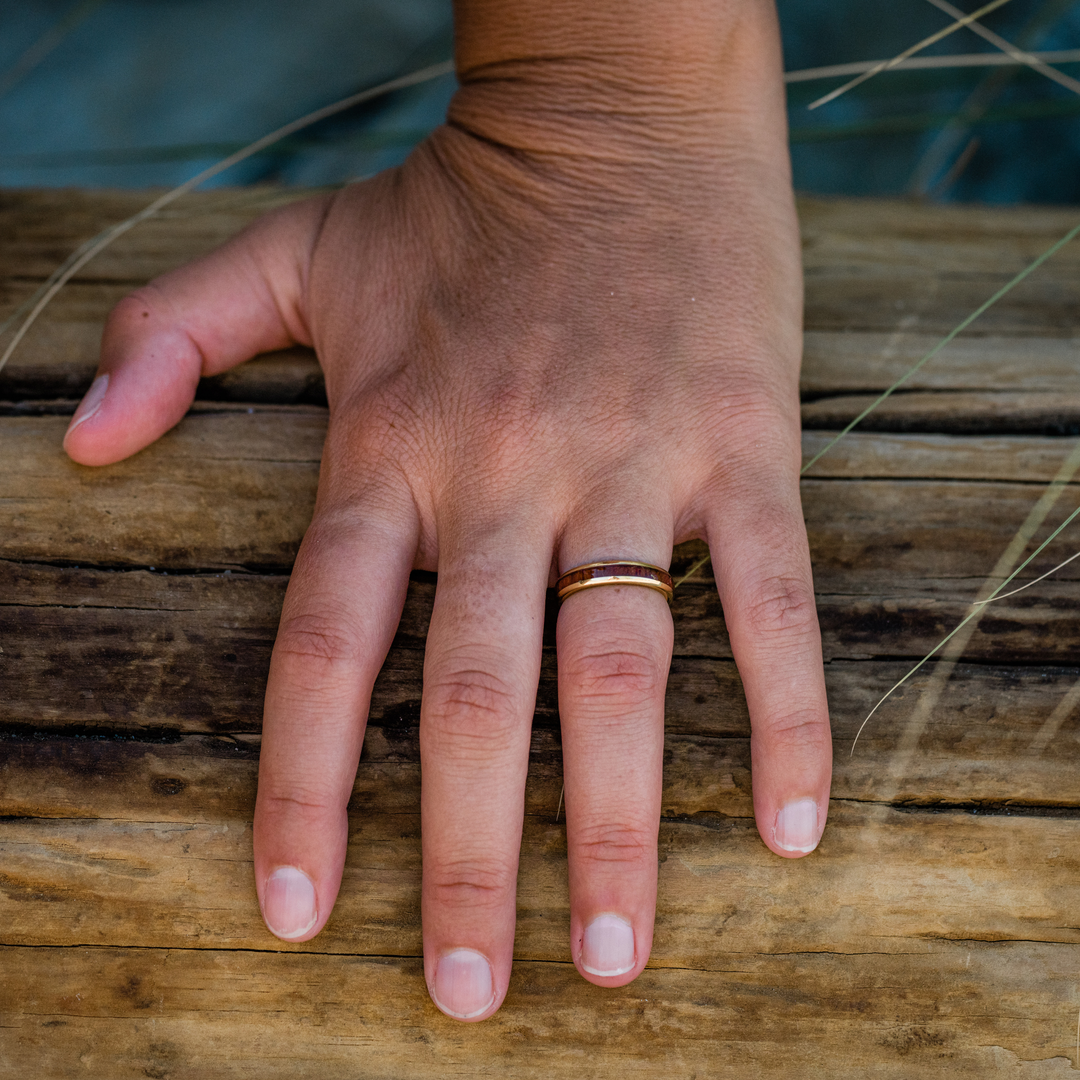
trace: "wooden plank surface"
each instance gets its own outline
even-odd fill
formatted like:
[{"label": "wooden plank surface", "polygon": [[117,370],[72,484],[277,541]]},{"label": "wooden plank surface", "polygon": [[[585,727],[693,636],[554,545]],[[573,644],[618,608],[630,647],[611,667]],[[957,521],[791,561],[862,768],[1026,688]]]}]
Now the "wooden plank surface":
[{"label": "wooden plank surface", "polygon": [[[419,1078],[510,1076],[533,1080],[555,1077],[806,1077],[822,1071],[841,1080],[910,1080],[912,1076],[1052,1078],[1070,1075],[1076,1008],[1077,947],[1029,943],[929,942],[918,955],[836,957],[825,952],[776,957],[715,952],[710,970],[647,969],[631,986],[608,992],[564,975],[566,965],[517,961],[506,1007],[485,1024],[463,1027],[428,1006],[419,960],[190,949],[11,949],[0,998],[10,1050],[1,1059],[12,1075],[192,1078],[209,1076]],[[999,989],[988,1001],[986,985]]]},{"label": "wooden plank surface", "polygon": [[[264,358],[202,385],[193,413],[161,442],[128,462],[98,471],[72,465],[59,448],[67,418],[92,375],[104,313],[129,288],[212,247],[265,209],[297,195],[270,190],[196,195],[174,213],[135,230],[62,292],[0,379],[0,946],[0,1074],[48,1077],[431,1076],[720,1077],[1065,1075],[1076,1062],[1080,788],[1075,781],[1080,739],[1080,563],[983,612],[957,666],[926,670],[895,694],[850,748],[863,719],[888,688],[959,622],[1074,447],[1080,423],[1080,246],[1065,249],[822,461],[803,482],[837,751],[830,823],[819,850],[796,864],[771,857],[753,831],[748,718],[708,565],[676,590],[674,657],[669,685],[657,936],[649,970],[616,993],[584,984],[570,963],[552,604],[549,608],[527,788],[515,971],[506,1005],[493,1020],[467,1029],[443,1018],[428,1002],[419,966],[419,719],[424,638],[437,582],[414,574],[399,632],[378,682],[352,802],[346,880],[327,930],[312,942],[288,946],[264,931],[253,895],[250,837],[264,680],[289,569],[312,509],[326,419],[317,364],[303,349]],[[807,458],[964,315],[1073,224],[1074,211],[926,207],[900,203],[802,200],[807,293],[804,454]],[[0,194],[0,320],[76,245],[145,203],[141,193],[26,192]],[[1035,533],[1036,542],[1080,502],[1080,480],[1071,476]],[[1076,549],[1073,530],[1023,574],[1030,580]],[[705,550],[697,543],[676,551],[675,569],[687,570]]]},{"label": "wooden plank surface", "polygon": [[[659,925],[651,962],[658,967],[708,968],[715,948],[747,953],[856,952],[922,952],[924,940],[1019,940],[1080,943],[1080,927],[1072,914],[1080,867],[1074,841],[1080,810],[1022,813],[1017,805],[972,815],[967,808],[916,808],[846,799],[841,784],[831,803],[828,830],[815,857],[790,865],[764,858],[752,817],[745,742],[683,737],[668,739],[660,846]],[[200,948],[289,949],[302,952],[408,956],[419,954],[419,764],[394,752],[394,740],[377,738],[359,772],[343,889],[326,930],[312,942],[286,946],[269,935],[257,915],[250,863],[251,830],[241,811],[213,798],[190,815],[157,812],[187,790],[187,777],[208,791],[235,784],[237,794],[254,798],[254,764],[250,750],[185,744],[186,754],[148,748],[139,761],[111,770],[98,758],[97,784],[128,780],[129,800],[104,807],[89,799],[95,816],[13,817],[0,824],[5,859],[0,875],[0,912],[7,944],[169,947],[185,939]],[[563,827],[556,821],[561,766],[553,735],[538,735],[534,741],[519,880],[516,956],[565,964],[569,927]],[[1038,877],[1014,874],[1024,864],[1042,866]]]}]

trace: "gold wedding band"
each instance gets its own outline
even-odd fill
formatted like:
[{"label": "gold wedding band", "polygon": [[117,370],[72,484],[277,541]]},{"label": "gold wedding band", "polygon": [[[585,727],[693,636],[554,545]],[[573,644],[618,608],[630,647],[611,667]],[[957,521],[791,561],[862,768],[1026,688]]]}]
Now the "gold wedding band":
[{"label": "gold wedding band", "polygon": [[670,603],[673,595],[673,581],[671,575],[661,568],[640,562],[607,561],[585,564],[572,569],[561,576],[556,585],[558,599],[563,600],[570,595],[581,590],[603,585],[638,585],[654,589],[663,593]]}]

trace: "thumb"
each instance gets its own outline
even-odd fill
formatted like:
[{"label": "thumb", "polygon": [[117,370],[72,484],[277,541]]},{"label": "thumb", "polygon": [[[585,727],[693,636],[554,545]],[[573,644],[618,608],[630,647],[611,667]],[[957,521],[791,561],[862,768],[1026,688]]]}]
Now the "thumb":
[{"label": "thumb", "polygon": [[294,204],[267,215],[210,255],[162,276],[122,300],[111,313],[104,329],[98,374],[72,418],[63,445],[70,458],[84,465],[105,465],[124,459],[150,444],[182,419],[194,398],[199,378],[221,372],[263,352],[311,342],[301,306],[311,252],[327,209],[328,196]]}]

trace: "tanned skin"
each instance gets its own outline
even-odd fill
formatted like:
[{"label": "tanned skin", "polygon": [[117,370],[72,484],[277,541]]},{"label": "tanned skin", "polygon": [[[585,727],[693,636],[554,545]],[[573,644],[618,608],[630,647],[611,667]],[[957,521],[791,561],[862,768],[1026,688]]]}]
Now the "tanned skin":
[{"label": "tanned skin", "polygon": [[[359,758],[372,686],[394,635],[412,568],[439,572],[425,662],[421,725],[424,971],[434,1002],[450,1016],[480,1021],[500,1008],[510,979],[525,776],[540,662],[546,590],[561,571],[604,558],[668,565],[674,543],[705,538],[751,715],[754,809],[762,841],[780,857],[799,857],[819,842],[828,803],[831,751],[819,634],[798,485],[802,281],[788,157],[778,32],[771,0],[457,0],[458,91],[443,125],[397,170],[270,214],[210,256],[158,279],[117,306],[104,335],[99,379],[76,415],[64,446],[75,461],[102,466],[137,452],[183,418],[201,378],[294,342],[314,346],[325,372],[330,415],[316,507],[288,588],[267,689],[255,832],[255,881],[267,926],[285,940],[306,941],[323,929],[339,888],[347,841],[347,806]],[[604,987],[631,982],[649,959],[656,897],[665,686],[673,642],[672,618],[660,592],[633,586],[594,588],[569,597],[559,613],[557,637],[571,907],[570,955],[585,978]]]}]

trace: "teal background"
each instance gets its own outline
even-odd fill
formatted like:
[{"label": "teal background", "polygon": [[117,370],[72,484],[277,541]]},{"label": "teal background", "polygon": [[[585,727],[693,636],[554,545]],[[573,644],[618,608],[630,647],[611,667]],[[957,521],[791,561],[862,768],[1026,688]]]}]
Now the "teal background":
[{"label": "teal background", "polygon": [[[155,0],[0,0],[0,186],[146,187],[178,184],[234,149],[309,110],[451,55],[452,23],[449,0]],[[796,185],[804,191],[841,194],[916,194],[940,200],[1080,203],[1080,97],[1023,68],[884,73],[814,113],[805,106],[844,79],[795,84],[789,88],[789,114]],[[221,185],[273,182],[295,185],[339,183],[394,164],[441,119],[455,82],[451,75],[425,86],[399,92],[328,121],[215,179]],[[892,56],[950,21],[925,0],[778,0],[788,70]],[[1013,0],[984,20],[989,27],[1028,50],[1080,48],[1080,4],[1072,0]],[[988,51],[992,47],[963,29],[929,50],[940,54]],[[1061,68],[1080,79],[1080,63]],[[964,169],[952,168],[964,154]]]}]

